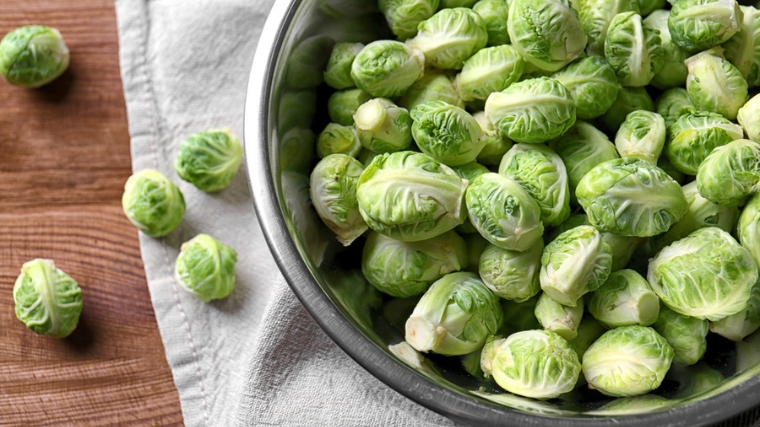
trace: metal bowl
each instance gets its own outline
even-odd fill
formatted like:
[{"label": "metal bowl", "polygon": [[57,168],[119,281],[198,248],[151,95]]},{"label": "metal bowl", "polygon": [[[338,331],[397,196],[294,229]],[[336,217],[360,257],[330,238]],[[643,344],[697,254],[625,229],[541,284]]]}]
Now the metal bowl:
[{"label": "metal bowl", "polygon": [[[328,122],[325,105],[330,91],[321,84],[321,73],[333,41],[367,41],[390,36],[380,15],[363,13],[375,0],[280,0],[275,3],[260,39],[250,74],[245,113],[245,144],[247,167],[259,221],[275,259],[293,291],[314,319],[339,346],[369,372],[403,395],[439,413],[466,424],[481,426],[682,426],[694,427],[711,425],[737,415],[760,403],[760,368],[753,359],[760,351],[760,342],[755,351],[749,343],[739,353],[732,342],[711,335],[705,362],[727,377],[719,386],[637,414],[599,415],[587,414],[612,400],[597,393],[580,389],[570,397],[542,402],[519,398],[501,391],[493,383],[477,379],[465,373],[456,360],[429,356],[424,364],[409,364],[393,353],[388,346],[403,341],[403,322],[413,308],[415,300],[382,297],[364,280],[359,269],[361,241],[346,249],[342,248],[316,215],[310,203],[308,177],[314,162],[314,135]],[[667,380],[658,392],[667,398],[679,392],[680,383]]]}]

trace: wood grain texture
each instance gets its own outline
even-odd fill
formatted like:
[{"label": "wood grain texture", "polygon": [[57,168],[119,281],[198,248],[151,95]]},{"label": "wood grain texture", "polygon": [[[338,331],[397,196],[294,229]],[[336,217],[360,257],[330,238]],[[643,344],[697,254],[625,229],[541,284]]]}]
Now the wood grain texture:
[{"label": "wood grain texture", "polygon": [[[182,420],[177,392],[165,357],[148,291],[135,228],[125,218],[119,205],[124,183],[131,172],[127,119],[119,70],[117,27],[113,0],[0,0],[0,36],[21,25],[42,24],[59,28],[71,52],[71,68],[55,82],[38,90],[21,89],[0,81],[0,425],[86,425],[182,425]],[[84,310],[78,327],[70,337],[60,340],[34,334],[15,318],[12,288],[22,263],[35,258],[49,258],[78,281],[83,290]]]}]

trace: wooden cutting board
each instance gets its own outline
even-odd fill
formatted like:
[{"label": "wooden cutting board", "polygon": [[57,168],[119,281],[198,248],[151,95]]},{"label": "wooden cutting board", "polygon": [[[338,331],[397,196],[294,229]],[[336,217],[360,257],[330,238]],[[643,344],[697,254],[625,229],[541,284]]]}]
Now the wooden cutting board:
[{"label": "wooden cutting board", "polygon": [[[131,172],[127,119],[119,68],[117,26],[113,0],[1,0],[0,5],[0,36],[21,25],[42,24],[59,28],[71,51],[71,69],[54,83],[37,90],[17,88],[0,79],[0,425],[93,425],[182,425],[182,420],[177,392],[165,356],[151,303],[139,250],[137,230],[124,218],[120,203],[124,183]],[[15,318],[12,289],[22,263],[35,258],[49,258],[78,281],[83,289],[84,308],[79,326],[70,337],[60,340],[34,334]]]}]

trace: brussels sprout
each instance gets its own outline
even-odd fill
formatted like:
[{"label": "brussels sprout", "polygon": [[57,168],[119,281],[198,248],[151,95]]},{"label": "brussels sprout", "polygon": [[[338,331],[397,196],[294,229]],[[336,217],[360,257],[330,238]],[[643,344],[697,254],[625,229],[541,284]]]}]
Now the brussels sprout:
[{"label": "brussels sprout", "polygon": [[361,105],[353,116],[354,124],[363,147],[377,153],[386,153],[399,151],[407,149],[412,144],[412,118],[407,110],[396,105],[390,100],[383,98],[375,98]]},{"label": "brussels sprout", "polygon": [[760,94],[753,97],[738,110],[737,119],[739,123],[743,128],[749,139],[760,143],[760,120],[757,119],[760,117]]},{"label": "brussels sprout", "polygon": [[466,372],[476,378],[483,379],[484,377],[483,372],[480,365],[481,355],[481,350],[479,349],[474,352],[461,356],[460,357],[460,361],[463,368]]},{"label": "brussels sprout", "polygon": [[743,19],[738,32],[722,45],[725,50],[725,56],[732,64],[736,66],[747,81],[750,87],[760,86],[760,12],[755,7],[749,6],[739,6],[743,14]]},{"label": "brussels sprout", "polygon": [[353,157],[343,154],[331,154],[320,161],[312,171],[310,179],[310,196],[314,207],[317,213],[328,228],[336,234],[336,238],[345,246],[349,246],[353,241],[364,233],[368,228],[359,212],[357,197],[357,182],[364,169],[363,165]]},{"label": "brussels sprout", "polygon": [[430,239],[416,242],[402,242],[374,232],[370,233],[364,246],[362,260],[362,271],[367,280],[380,291],[395,297],[405,298],[421,294],[426,291],[431,284],[446,274],[460,270],[468,264],[467,250],[464,240],[452,230]]},{"label": "brussels sprout", "polygon": [[638,273],[629,269],[623,269],[610,274],[606,282],[593,293],[588,305],[589,312],[599,321],[610,328],[635,325],[650,326],[657,320],[659,312],[659,299],[647,281]]},{"label": "brussels sprout", "polygon": [[641,15],[634,12],[625,12],[617,15],[613,18],[609,25],[604,45],[604,51],[605,57],[615,71],[619,81],[624,86],[642,87],[648,84],[656,73],[660,72],[664,65],[664,53],[661,47],[659,32],[643,22]]},{"label": "brussels sprout", "polygon": [[486,46],[488,39],[488,35],[485,23],[478,14],[470,9],[462,8],[448,8],[440,10],[431,17],[419,24],[417,35],[407,42],[410,46],[421,51],[424,55],[426,65],[441,69],[461,69],[464,61],[476,52]]},{"label": "brussels sprout", "polygon": [[625,12],[640,13],[639,1],[633,0],[581,0],[578,15],[585,33],[588,37],[588,45],[585,51],[590,55],[604,55],[604,44],[610,23],[616,15]]},{"label": "brussels sprout", "polygon": [[698,362],[704,356],[706,349],[706,336],[709,330],[709,322],[706,320],[690,317],[677,313],[663,304],[660,308],[659,316],[653,327],[662,337],[666,339],[674,351],[674,362],[679,365],[692,365]]},{"label": "brussels sprout", "polygon": [[477,121],[465,110],[442,101],[430,101],[413,107],[410,113],[413,120],[412,129],[413,138],[422,152],[447,165],[454,166],[474,162],[485,144],[485,140],[482,139],[482,130]]},{"label": "brussels sprout", "polygon": [[579,299],[578,304],[574,307],[565,306],[551,299],[548,294],[542,293],[539,298],[535,308],[534,314],[544,330],[555,332],[568,341],[577,337],[577,330],[583,316],[584,310],[583,299]]},{"label": "brussels sprout", "polygon": [[664,118],[668,130],[683,114],[696,112],[695,108],[688,96],[688,93],[685,88],[679,87],[669,89],[663,92],[657,101],[656,112]]},{"label": "brussels sprout", "polygon": [[294,47],[287,61],[285,73],[285,81],[288,87],[296,89],[306,89],[316,87],[323,83],[323,72],[325,69],[335,42],[332,38],[322,35],[317,35],[304,40]]},{"label": "brussels sprout", "polygon": [[360,89],[350,89],[343,91],[338,91],[334,93],[329,97],[327,105],[328,113],[331,121],[346,126],[352,126],[354,123],[354,115],[360,106],[372,99],[372,96]]},{"label": "brussels sprout", "polygon": [[[577,354],[580,360],[581,360],[586,351],[606,330],[593,316],[584,316],[577,330],[577,335],[573,340],[568,341],[571,347]],[[585,384],[585,378],[580,377],[578,382],[583,381]]]},{"label": "brussels sprout", "polygon": [[569,202],[570,198],[567,172],[561,158],[549,146],[532,144],[515,144],[504,156],[499,166],[499,174],[509,177],[522,186],[537,201],[541,211],[541,221],[547,226],[556,226],[569,217],[570,213]]},{"label": "brussels sprout", "polygon": [[429,69],[424,76],[415,82],[398,101],[399,105],[411,111],[416,106],[431,101],[443,101],[447,103],[462,108],[466,107],[464,103],[457,92],[451,78],[446,74]]},{"label": "brussels sprout", "polygon": [[619,398],[612,401],[593,411],[586,411],[585,414],[592,415],[601,415],[608,416],[623,415],[646,414],[664,410],[676,405],[678,402],[670,400],[658,395],[649,394],[631,397]]},{"label": "brussels sprout", "polygon": [[[756,263],[760,266],[760,193],[755,193],[739,213],[737,208],[731,208],[738,216],[738,222],[736,225],[736,235],[741,245],[749,251]],[[730,232],[731,228],[720,227]]]},{"label": "brussels sprout", "polygon": [[466,189],[466,205],[470,220],[482,236],[491,243],[504,249],[516,251],[525,251],[535,244],[541,238],[544,228],[540,220],[541,211],[537,203],[527,191],[512,179],[495,173],[488,173],[477,177]]},{"label": "brussels sprout", "polygon": [[481,357],[481,367],[486,376],[492,376],[498,385],[511,393],[537,399],[549,399],[571,391],[575,386],[581,371],[581,365],[577,355],[564,338],[554,332],[541,330],[529,330],[513,334],[506,338],[495,339],[484,346]]},{"label": "brussels sprout", "polygon": [[743,205],[751,194],[757,190],[760,179],[760,143],[744,139],[739,139],[717,148],[712,151],[702,163],[698,170],[696,179],[699,193],[705,198],[714,203],[731,207]]},{"label": "brussels sprout", "polygon": [[377,153],[376,153],[370,150],[364,149],[362,149],[362,150],[357,157],[357,160],[359,160],[365,168],[371,163],[373,159],[381,154]]},{"label": "brussels sprout", "polygon": [[419,352],[432,352],[445,355],[462,355],[474,352],[482,347],[489,335],[494,335],[503,322],[503,315],[498,299],[477,277],[474,273],[460,272],[446,275],[432,284],[419,301],[405,326],[405,340]]},{"label": "brussels sprout", "polygon": [[513,300],[503,299],[500,300],[504,317],[504,322],[500,331],[505,337],[517,332],[542,328],[535,316],[534,312],[539,296],[538,294],[533,297],[523,302],[517,302]]},{"label": "brussels sprout", "polygon": [[651,14],[659,9],[660,10],[666,5],[667,1],[665,0],[637,0],[640,8],[640,14],[643,16],[647,16]]},{"label": "brussels sprout", "polygon": [[357,87],[375,97],[381,97],[388,98],[403,95],[410,86],[423,75],[425,58],[422,53],[398,41],[386,40],[380,40],[368,44],[358,53],[351,67],[351,76]]},{"label": "brussels sprout", "polygon": [[464,222],[467,213],[464,203],[468,181],[461,179],[453,170],[424,154],[405,151],[377,156],[360,176],[357,189],[357,197],[361,214],[370,228],[378,232],[402,241],[417,241],[432,238],[454,228]]},{"label": "brussels sprout", "polygon": [[684,86],[688,72],[684,62],[690,54],[672,41],[668,27],[669,10],[661,10],[654,10],[643,22],[651,28],[658,31],[661,41],[662,56],[664,64],[660,71],[655,74],[650,83],[658,89],[665,89]]},{"label": "brussels sprout", "polygon": [[365,44],[359,43],[336,43],[333,48],[329,58],[323,75],[325,83],[331,87],[340,90],[355,87],[355,83],[351,77],[351,70],[352,64],[356,56],[363,48]]},{"label": "brussels sprout", "polygon": [[146,169],[135,173],[126,181],[122,201],[123,210],[129,221],[141,231],[153,237],[160,237],[166,235],[175,229],[181,221],[185,212],[185,201],[180,189],[161,173],[154,170]]},{"label": "brussels sprout", "polygon": [[520,252],[504,249],[494,245],[488,245],[481,255],[478,265],[478,271],[481,279],[495,294],[502,298],[519,302],[525,302],[540,291],[539,275],[541,255],[543,251],[544,244],[542,239],[538,239],[528,250]]},{"label": "brussels sprout", "polygon": [[576,189],[577,199],[588,215],[590,224],[602,230],[627,236],[649,237],[665,232],[686,213],[688,206],[681,186],[663,171],[647,161],[633,158],[622,158],[608,161],[597,165],[582,178]]},{"label": "brussels sprout", "polygon": [[696,175],[700,165],[713,149],[743,137],[742,128],[719,114],[704,112],[683,114],[670,128],[668,141],[665,147],[665,153],[673,166],[680,171],[689,175]]},{"label": "brussels sprout", "polygon": [[641,110],[654,111],[654,104],[646,89],[639,87],[620,87],[617,97],[611,107],[600,118],[600,123],[609,131],[614,133],[624,121],[628,114],[637,110]]},{"label": "brussels sprout", "polygon": [[752,287],[758,279],[758,268],[750,253],[744,248],[728,233],[717,227],[703,227],[693,232],[688,236],[665,247],[649,262],[647,278],[654,291],[669,308],[682,315],[715,321],[739,312],[746,308]]},{"label": "brussels sprout", "polygon": [[601,233],[593,227],[586,225],[581,225],[562,233],[555,239],[545,246],[541,259],[540,282],[542,290],[546,293],[555,301],[566,306],[575,307],[582,296],[599,288],[607,279],[611,271],[612,259],[612,251],[610,246],[602,237]]},{"label": "brussels sprout", "polygon": [[659,387],[671,365],[674,355],[674,351],[667,341],[653,329],[649,327],[635,325],[615,328],[604,333],[586,352],[583,357],[582,370],[590,388],[609,396],[626,397],[642,395]]},{"label": "brussels sprout", "polygon": [[69,50],[64,42],[61,34],[57,29],[45,26],[33,25],[18,28],[6,34],[0,43],[0,73],[11,84],[22,87],[37,88],[49,83],[57,78],[65,72],[69,65],[70,57]]},{"label": "brussels sprout", "polygon": [[310,168],[312,164],[315,139],[314,133],[309,129],[293,128],[279,138],[279,145],[278,154],[281,171],[291,171],[305,174]]},{"label": "brussels sprout", "polygon": [[235,273],[235,266],[237,262],[237,252],[232,248],[220,242],[216,239],[206,234],[200,234],[181,245],[181,250],[176,260],[174,273],[178,284],[188,292],[200,300],[206,302],[227,297],[234,290],[236,278]]},{"label": "brussels sprout", "polygon": [[562,68],[578,56],[585,49],[587,38],[575,11],[572,10],[566,0],[510,0],[507,25],[511,43],[526,60],[542,70],[553,72]]},{"label": "brussels sprout", "polygon": [[573,98],[568,90],[556,80],[546,77],[535,78],[512,84],[504,91],[492,93],[485,102],[485,114],[489,121],[497,127],[502,135],[507,137],[516,142],[533,143],[541,143],[560,136],[574,124],[576,119],[576,110]]},{"label": "brussels sprout", "polygon": [[485,25],[488,35],[488,41],[487,46],[495,46],[508,44],[510,40],[507,27],[509,7],[506,0],[481,0],[474,4],[472,8],[482,19]]},{"label": "brussels sprout", "polygon": [[504,155],[513,145],[512,141],[500,134],[486,117],[485,112],[482,111],[472,114],[481,127],[482,133],[482,137],[485,141],[485,145],[477,157],[477,161],[483,164],[493,166],[498,166]]},{"label": "brussels sprout", "polygon": [[718,113],[731,120],[735,120],[739,109],[746,102],[748,95],[748,86],[747,82],[736,67],[721,57],[715,55],[720,53],[719,49],[702,52],[685,60],[688,71],[686,86],[689,98],[698,110],[707,111]]},{"label": "brussels sprout", "polygon": [[20,274],[14,284],[13,293],[16,317],[30,329],[39,334],[49,335],[56,338],[63,338],[71,334],[76,327],[81,313],[83,304],[81,290],[77,282],[65,272],[55,266],[53,260],[43,259],[34,259],[23,264]]},{"label": "brussels sprout", "polygon": [[491,93],[502,91],[518,80],[522,74],[524,66],[523,59],[515,48],[509,45],[502,45],[482,49],[466,60],[461,71],[454,80],[454,84],[463,101],[470,101],[475,99],[486,100]]},{"label": "brussels sprout", "polygon": [[238,139],[227,129],[221,129],[194,133],[184,140],[180,146],[173,166],[179,177],[205,192],[215,192],[228,187],[237,173],[243,158],[243,149]]},{"label": "brussels sprout", "polygon": [[378,5],[385,18],[392,32],[401,40],[405,40],[412,37],[416,34],[419,23],[431,17],[436,11],[440,4],[440,0],[379,0]]},{"label": "brussels sprout", "polygon": [[656,165],[664,146],[666,138],[666,129],[665,122],[662,116],[657,113],[644,110],[631,112],[617,131],[615,139],[615,143],[617,150],[622,157],[630,157],[642,159]]},{"label": "brussels sprout", "polygon": [[760,287],[757,283],[753,285],[747,307],[743,310],[737,313],[716,321],[710,322],[710,331],[733,341],[740,341],[760,328]]},{"label": "brussels sprout", "polygon": [[577,118],[587,120],[595,118],[602,115],[610,108],[618,94],[619,86],[615,71],[602,56],[592,56],[580,59],[551,76],[566,87],[574,100]]},{"label": "brussels sprout", "polygon": [[363,148],[359,139],[356,129],[352,126],[346,126],[335,123],[329,123],[319,135],[317,143],[317,153],[321,159],[331,154],[345,154],[353,157],[357,157]]},{"label": "brussels sprout", "polygon": [[699,52],[721,44],[731,38],[739,29],[743,14],[737,2],[732,0],[676,0],[673,4],[668,20],[668,26],[673,42],[687,51],[692,52]]}]

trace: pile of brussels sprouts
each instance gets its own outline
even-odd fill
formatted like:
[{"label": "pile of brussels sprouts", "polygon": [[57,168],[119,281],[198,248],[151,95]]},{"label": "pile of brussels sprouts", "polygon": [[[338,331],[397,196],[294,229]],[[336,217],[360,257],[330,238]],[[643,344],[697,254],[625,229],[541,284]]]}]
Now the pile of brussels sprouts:
[{"label": "pile of brussels sprouts", "polygon": [[612,397],[639,396],[658,389],[667,373],[698,363],[705,353],[708,331],[739,342],[760,327],[760,288],[757,284],[760,248],[760,95],[750,96],[760,88],[760,11],[732,0],[576,0],[379,0],[378,5],[396,39],[330,44],[323,78],[331,90],[327,107],[330,120],[315,140],[319,160],[310,175],[310,195],[315,211],[342,244],[362,251],[361,270],[369,283],[392,298],[420,298],[405,325],[405,343],[392,347],[418,361],[423,353],[460,357],[468,373],[489,378],[509,393],[537,399],[554,399],[582,385]]}]

